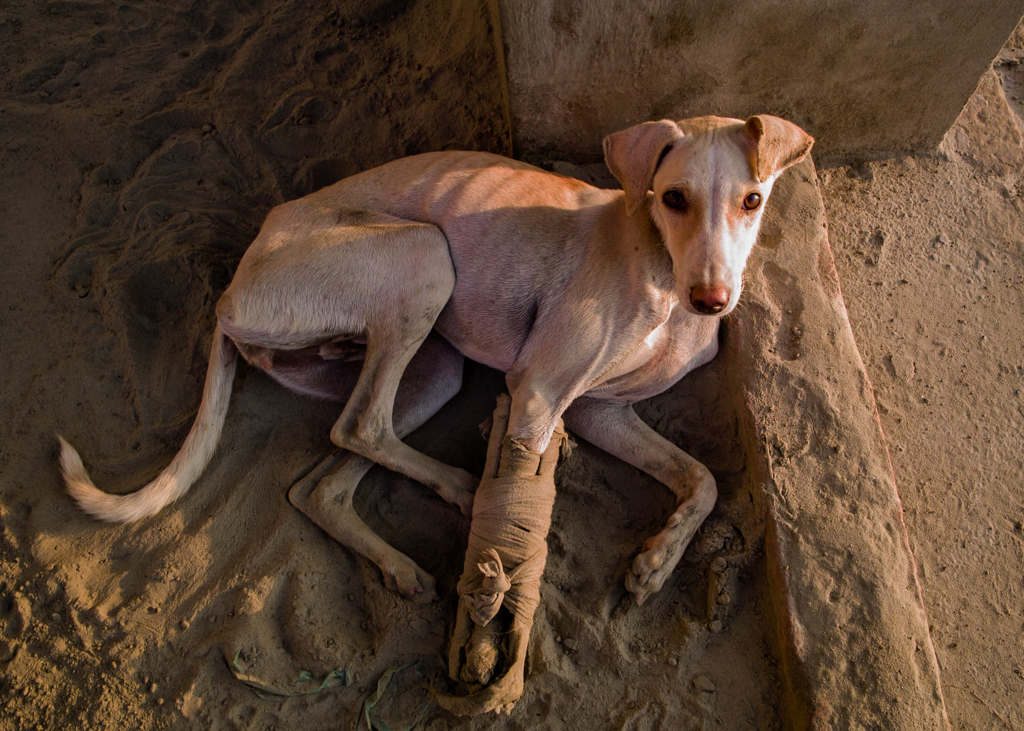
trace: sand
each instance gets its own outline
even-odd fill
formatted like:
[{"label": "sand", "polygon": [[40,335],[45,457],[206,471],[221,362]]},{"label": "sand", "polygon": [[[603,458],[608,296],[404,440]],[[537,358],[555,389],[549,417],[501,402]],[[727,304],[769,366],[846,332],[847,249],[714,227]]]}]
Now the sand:
[{"label": "sand", "polygon": [[[638,610],[621,584],[631,558],[671,511],[670,495],[654,481],[584,443],[560,466],[548,561],[531,647],[526,693],[509,719],[460,720],[428,702],[443,673],[469,522],[423,487],[377,468],[356,495],[359,510],[379,533],[438,577],[442,601],[424,608],[384,590],[375,566],[339,547],[286,502],[286,489],[333,450],[327,437],[338,407],[294,396],[248,368],[240,369],[222,443],[208,471],[186,498],[160,515],[130,526],[104,526],[80,514],[63,493],[56,466],[56,431],[76,445],[101,488],[126,492],[153,478],[177,451],[198,406],[216,300],[269,207],[395,157],[435,149],[509,150],[485,2],[464,1],[440,12],[434,3],[339,5],[326,12],[287,2],[252,10],[221,3],[50,3],[0,11],[0,251],[0,341],[12,362],[0,390],[7,426],[0,450],[0,729],[201,728],[238,729],[366,727],[366,708],[378,722],[427,728],[780,728],[782,684],[766,568],[765,517],[751,483],[727,353],[639,410],[643,417],[714,470],[721,501],[667,586]],[[1024,149],[1013,93],[1022,78],[1010,46],[1006,63],[984,81],[939,156],[819,171],[830,236],[853,328],[875,391],[919,571],[953,728],[1023,728],[1021,630],[1024,511],[1015,480],[1020,473],[1022,235],[1019,175]],[[462,393],[409,440],[416,448],[479,473],[486,448],[478,429],[502,387],[500,373],[470,365]]]},{"label": "sand", "polygon": [[822,186],[829,222],[829,233],[857,341],[870,373],[901,496],[942,675],[946,703],[953,729],[1024,729],[1024,582],[1024,501],[1021,490],[1022,461],[1021,434],[1024,417],[1024,214],[1021,196],[1022,134],[1020,91],[1024,77],[1022,31],[1018,29],[944,141],[943,153],[933,158],[910,158],[828,171]]}]

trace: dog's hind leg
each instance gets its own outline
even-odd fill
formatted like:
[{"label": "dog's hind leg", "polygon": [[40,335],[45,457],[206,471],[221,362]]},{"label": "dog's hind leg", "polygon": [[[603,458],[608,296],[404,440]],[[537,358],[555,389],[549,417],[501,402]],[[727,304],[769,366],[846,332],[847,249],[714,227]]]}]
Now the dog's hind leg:
[{"label": "dog's hind leg", "polygon": [[[329,457],[289,491],[289,501],[339,543],[369,559],[381,569],[386,586],[410,598],[435,599],[434,580],[432,576],[373,532],[358,515],[353,506],[353,497],[358,483],[374,463],[368,459],[352,452],[342,450]],[[421,425],[435,413],[458,391],[461,385],[463,357],[437,335],[431,335],[423,344],[406,369],[396,395],[394,417],[394,431],[402,439]],[[359,363],[348,363],[353,371],[353,381]]]},{"label": "dog's hind leg", "polygon": [[395,395],[407,366],[432,329],[455,287],[455,272],[445,235],[435,226],[405,221],[381,214],[328,208],[305,199],[273,209],[258,237],[240,263],[236,275],[217,308],[219,322],[234,342],[245,344],[250,361],[272,373],[275,359],[312,348],[326,348],[321,355],[330,358],[345,354],[331,352],[332,344],[347,338],[365,340],[366,348],[362,369],[330,437],[335,444],[435,489],[442,497],[468,511],[477,482],[467,471],[442,464],[404,444],[395,433],[393,421]]},{"label": "dog's hind leg", "polygon": [[379,351],[375,351],[371,337],[366,361],[355,389],[342,414],[331,433],[331,439],[337,446],[360,454],[376,463],[407,476],[433,489],[444,499],[459,506],[464,514],[468,516],[472,505],[472,495],[479,481],[464,470],[444,464],[406,445],[396,432],[399,406],[390,382],[399,381],[406,365],[380,357]]}]

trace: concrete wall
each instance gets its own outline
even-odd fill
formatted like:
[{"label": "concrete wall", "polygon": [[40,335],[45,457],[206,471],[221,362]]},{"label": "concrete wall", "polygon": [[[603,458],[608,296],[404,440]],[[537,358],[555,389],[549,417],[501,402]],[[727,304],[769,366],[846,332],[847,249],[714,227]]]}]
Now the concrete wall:
[{"label": "concrete wall", "polygon": [[817,138],[817,160],[853,160],[934,149],[966,103],[979,80],[1024,13],[1023,0],[938,0],[897,3],[887,0],[713,0],[499,0],[515,155],[528,159],[556,158],[581,163],[598,160],[602,135],[644,120],[714,114],[739,117],[768,112],[800,123]]}]

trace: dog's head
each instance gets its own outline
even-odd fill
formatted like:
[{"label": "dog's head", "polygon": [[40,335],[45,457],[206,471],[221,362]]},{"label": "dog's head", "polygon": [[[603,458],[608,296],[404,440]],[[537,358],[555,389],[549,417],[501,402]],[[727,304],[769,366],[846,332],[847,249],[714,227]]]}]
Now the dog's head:
[{"label": "dog's head", "polygon": [[711,116],[676,122],[665,120],[640,124],[604,138],[605,162],[622,185],[629,216],[646,204],[671,256],[680,299],[690,313],[717,316],[728,314],[739,300],[745,263],[756,240],[764,207],[776,179],[785,169],[804,158],[810,150],[814,139],[789,121],[763,114],[745,121]]}]

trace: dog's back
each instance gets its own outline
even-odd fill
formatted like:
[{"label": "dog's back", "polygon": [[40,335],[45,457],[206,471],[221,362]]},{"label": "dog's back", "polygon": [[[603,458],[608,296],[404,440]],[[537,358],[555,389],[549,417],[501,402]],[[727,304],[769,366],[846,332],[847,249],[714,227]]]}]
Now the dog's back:
[{"label": "dog's back", "polygon": [[506,372],[511,367],[537,316],[542,297],[551,298],[566,290],[573,278],[584,274],[584,262],[596,256],[598,268],[608,252],[601,252],[603,231],[617,228],[606,219],[622,215],[608,210],[623,198],[621,191],[600,190],[573,178],[558,175],[515,160],[488,153],[470,152],[437,152],[401,159],[342,180],[302,200],[326,208],[360,208],[437,226],[447,239],[457,282],[449,302],[434,327],[469,358]]}]

